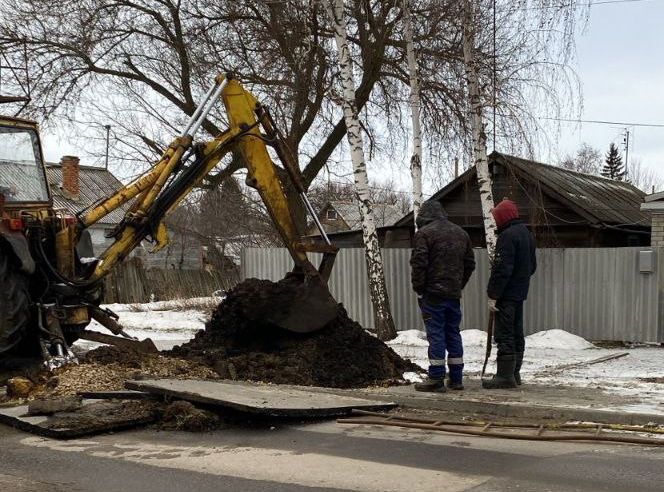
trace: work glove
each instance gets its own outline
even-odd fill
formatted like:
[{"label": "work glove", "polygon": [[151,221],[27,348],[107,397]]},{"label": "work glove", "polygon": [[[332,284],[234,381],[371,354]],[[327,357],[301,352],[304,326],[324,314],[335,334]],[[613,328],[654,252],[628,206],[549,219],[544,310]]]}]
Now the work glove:
[{"label": "work glove", "polygon": [[488,308],[490,312],[498,312],[499,310],[496,306],[497,301],[493,299],[489,299],[488,302]]}]

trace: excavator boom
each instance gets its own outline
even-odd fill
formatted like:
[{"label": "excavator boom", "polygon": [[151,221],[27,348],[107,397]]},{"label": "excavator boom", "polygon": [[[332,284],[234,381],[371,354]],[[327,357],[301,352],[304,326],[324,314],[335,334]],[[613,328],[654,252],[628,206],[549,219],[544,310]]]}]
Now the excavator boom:
[{"label": "excavator boom", "polygon": [[[258,192],[276,228],[294,260],[295,268],[285,281],[295,285],[289,306],[280,303],[267,320],[290,331],[302,333],[318,330],[336,316],[337,303],[330,294],[327,283],[337,250],[329,241],[305,194],[297,166],[266,109],[261,106],[253,94],[245,89],[239,81],[229,75],[218,77],[180,136],[173,141],[153,168],[93,208],[78,215],[79,233],[119,207],[134,200],[129,211],[114,233],[115,240],[101,256],[82,283],[99,281],[146,238],[152,240],[158,250],[169,242],[164,219],[218,164],[223,157],[231,152],[241,158],[247,170],[247,183]],[[295,189],[320,230],[327,244],[321,247],[306,243],[298,230],[286,193],[286,189]],[[194,145],[193,137],[205,118],[220,98],[223,102],[230,127],[210,141]],[[283,164],[285,172],[280,172],[268,153],[268,144],[272,145]],[[318,270],[310,261],[306,252],[323,252],[323,260]],[[287,176],[292,185],[287,187],[280,176]]]}]

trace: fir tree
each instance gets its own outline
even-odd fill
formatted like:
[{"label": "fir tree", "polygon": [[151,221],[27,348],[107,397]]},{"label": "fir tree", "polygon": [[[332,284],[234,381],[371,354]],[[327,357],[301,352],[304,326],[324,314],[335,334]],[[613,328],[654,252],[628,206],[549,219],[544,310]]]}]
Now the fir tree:
[{"label": "fir tree", "polygon": [[605,163],[602,169],[601,173],[604,177],[620,181],[624,180],[626,173],[621,157],[616,146],[611,142],[610,147],[605,159]]}]

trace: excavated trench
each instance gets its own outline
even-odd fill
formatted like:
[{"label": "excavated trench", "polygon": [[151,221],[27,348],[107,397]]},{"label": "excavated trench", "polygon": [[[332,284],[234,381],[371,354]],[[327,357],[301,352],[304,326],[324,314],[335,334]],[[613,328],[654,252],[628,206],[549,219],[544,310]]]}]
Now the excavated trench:
[{"label": "excavated trench", "polygon": [[265,321],[273,310],[287,304],[293,295],[293,284],[287,281],[274,283],[266,280],[249,279],[234,288],[217,308],[205,330],[200,332],[189,342],[172,350],[170,355],[207,364],[224,378],[285,384],[346,388],[391,384],[401,381],[404,372],[420,370],[415,365],[397,355],[392,349],[366,331],[356,322],[349,318],[343,306],[339,304],[336,318],[318,331],[307,334],[298,334],[287,331]]}]

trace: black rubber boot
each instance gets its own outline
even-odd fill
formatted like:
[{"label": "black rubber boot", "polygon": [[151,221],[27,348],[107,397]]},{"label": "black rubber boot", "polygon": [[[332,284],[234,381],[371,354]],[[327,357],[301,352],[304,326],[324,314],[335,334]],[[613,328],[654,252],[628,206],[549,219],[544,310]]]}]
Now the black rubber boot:
[{"label": "black rubber boot", "polygon": [[522,383],[520,372],[522,365],[524,353],[520,352],[521,353],[515,353],[515,366],[514,377],[516,384],[520,386]]},{"label": "black rubber boot", "polygon": [[439,379],[434,379],[427,377],[424,381],[415,384],[415,390],[423,392],[432,392],[445,393],[446,391],[443,378]]},{"label": "black rubber boot", "polygon": [[497,371],[491,380],[482,380],[482,387],[486,389],[501,389],[516,388],[517,386],[514,375],[516,362],[514,354],[497,356]]}]

